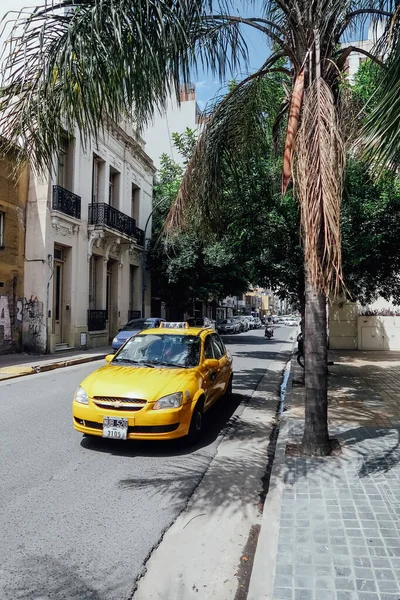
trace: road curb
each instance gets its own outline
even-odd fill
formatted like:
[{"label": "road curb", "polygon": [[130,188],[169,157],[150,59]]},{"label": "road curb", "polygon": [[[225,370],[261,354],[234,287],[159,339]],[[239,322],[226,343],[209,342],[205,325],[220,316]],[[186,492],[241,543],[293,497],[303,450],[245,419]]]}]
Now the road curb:
[{"label": "road curb", "polygon": [[98,355],[85,357],[63,359],[53,363],[28,367],[25,367],[22,372],[13,374],[3,377],[0,370],[0,382],[35,374],[42,373],[58,369],[67,367],[96,361],[100,360],[104,360],[107,354]]},{"label": "road curb", "polygon": [[[289,429],[289,416],[283,411],[280,416],[278,438],[276,443],[275,456],[273,462],[269,486],[264,505],[260,531],[255,555],[248,593],[247,600],[274,600],[273,595],[277,551],[280,526],[281,502],[284,485],[283,478],[286,445]],[[291,357],[290,371],[287,382],[285,397],[285,405],[290,405],[292,390],[293,367],[294,353]]]}]

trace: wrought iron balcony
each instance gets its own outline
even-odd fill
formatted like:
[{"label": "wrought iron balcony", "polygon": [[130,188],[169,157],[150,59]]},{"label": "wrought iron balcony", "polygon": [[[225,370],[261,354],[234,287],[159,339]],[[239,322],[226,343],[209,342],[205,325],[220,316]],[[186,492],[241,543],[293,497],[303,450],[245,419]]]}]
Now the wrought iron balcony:
[{"label": "wrought iron balcony", "polygon": [[106,203],[93,203],[89,205],[89,224],[94,225],[100,225],[107,226],[117,231],[135,239],[139,245],[143,245],[144,241],[144,232],[136,226],[136,220],[125,214]]},{"label": "wrought iron balcony", "polygon": [[53,197],[52,208],[77,219],[81,219],[81,197],[58,185],[53,185]]},{"label": "wrought iron balcony", "polygon": [[88,329],[90,332],[97,331],[101,331],[106,329],[107,314],[107,310],[94,310],[88,309]]}]

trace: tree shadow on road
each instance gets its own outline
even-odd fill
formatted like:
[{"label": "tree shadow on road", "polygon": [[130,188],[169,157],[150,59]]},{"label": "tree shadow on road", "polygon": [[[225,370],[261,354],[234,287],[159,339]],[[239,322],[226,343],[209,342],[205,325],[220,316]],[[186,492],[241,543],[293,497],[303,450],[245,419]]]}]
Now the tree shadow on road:
[{"label": "tree shadow on road", "polygon": [[[207,482],[203,479],[201,486],[196,488],[196,507],[209,513],[222,509],[235,513],[244,509],[249,504],[256,505],[262,492],[262,477],[265,472],[268,460],[268,439],[269,431],[264,423],[239,423],[228,433],[227,438],[233,451],[228,455],[218,455],[217,460],[211,460],[205,475],[209,475]],[[187,490],[193,491],[202,478],[196,462],[178,462],[150,476],[143,477],[133,471],[132,476],[119,480],[118,487],[123,490],[145,489],[149,498],[159,495],[165,498],[169,496],[172,502],[179,504],[186,501],[189,496]],[[254,446],[251,461],[246,457],[242,455],[240,449],[250,438]]]},{"label": "tree shadow on road", "polygon": [[57,560],[50,556],[42,555],[38,556],[25,556],[22,560],[17,576],[18,590],[12,586],[13,577],[9,578],[9,582],[4,587],[4,593],[0,588],[0,593],[5,594],[1,596],[2,600],[25,600],[29,599],[38,600],[107,600],[118,597],[113,594],[119,591],[113,588],[101,593],[96,590],[79,575],[79,566]]}]

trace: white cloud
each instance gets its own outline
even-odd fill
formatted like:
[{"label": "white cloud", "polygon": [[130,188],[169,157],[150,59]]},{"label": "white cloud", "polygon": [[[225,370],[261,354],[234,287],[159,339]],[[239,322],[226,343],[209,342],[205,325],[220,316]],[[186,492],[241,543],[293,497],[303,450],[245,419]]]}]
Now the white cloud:
[{"label": "white cloud", "polygon": [[201,81],[195,82],[195,85],[197,89],[200,89],[208,87],[207,82],[207,80],[203,80]]}]

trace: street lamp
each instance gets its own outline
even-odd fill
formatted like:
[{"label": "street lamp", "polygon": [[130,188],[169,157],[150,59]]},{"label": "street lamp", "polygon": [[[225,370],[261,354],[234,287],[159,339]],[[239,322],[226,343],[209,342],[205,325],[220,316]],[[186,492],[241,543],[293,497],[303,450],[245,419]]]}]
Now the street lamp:
[{"label": "street lamp", "polygon": [[142,303],[141,314],[142,318],[145,318],[145,294],[146,290],[145,275],[146,253],[146,234],[149,223],[152,216],[154,212],[158,207],[164,200],[163,197],[152,209],[148,217],[145,225],[144,234],[144,243],[142,257],[141,269],[142,273],[141,272],[142,278]]}]

